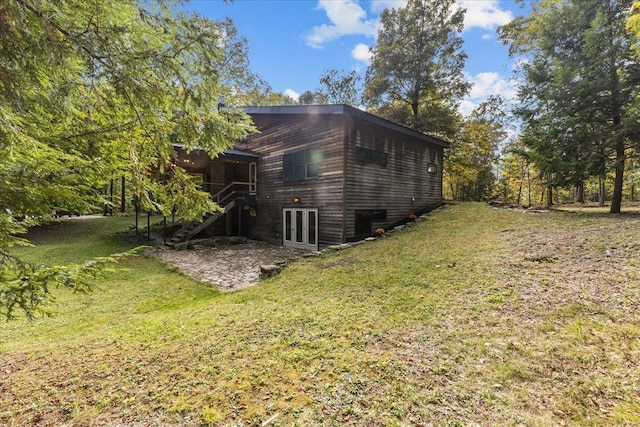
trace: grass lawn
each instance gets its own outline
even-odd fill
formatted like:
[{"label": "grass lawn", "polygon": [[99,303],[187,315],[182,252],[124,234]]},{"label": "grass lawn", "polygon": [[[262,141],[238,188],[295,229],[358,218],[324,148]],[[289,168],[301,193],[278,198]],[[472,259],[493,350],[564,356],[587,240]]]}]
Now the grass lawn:
[{"label": "grass lawn", "polygon": [[[242,291],[224,294],[185,276],[151,257],[139,256],[123,262],[98,283],[96,292],[78,295],[60,289],[54,318],[0,324],[0,425],[125,425],[227,426],[293,425],[354,426],[477,425],[575,426],[640,425],[640,216],[585,212],[526,213],[467,203],[446,206],[413,226],[372,243],[294,263],[279,276]],[[73,262],[126,249],[126,244],[107,235],[130,224],[133,219],[97,219],[93,221],[67,221],[32,235],[38,246],[24,251],[30,258],[50,262]]]}]

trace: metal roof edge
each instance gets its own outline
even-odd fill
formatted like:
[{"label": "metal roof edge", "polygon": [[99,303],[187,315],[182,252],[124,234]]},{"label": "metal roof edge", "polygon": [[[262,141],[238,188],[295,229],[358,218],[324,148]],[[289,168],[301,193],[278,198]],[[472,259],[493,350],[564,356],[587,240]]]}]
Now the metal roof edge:
[{"label": "metal roof edge", "polygon": [[322,115],[334,115],[346,114],[396,131],[445,148],[450,148],[450,143],[438,137],[417,131],[407,127],[346,104],[311,104],[307,105],[291,105],[269,106],[241,107],[248,115],[268,114],[291,115],[311,115],[315,114]]}]

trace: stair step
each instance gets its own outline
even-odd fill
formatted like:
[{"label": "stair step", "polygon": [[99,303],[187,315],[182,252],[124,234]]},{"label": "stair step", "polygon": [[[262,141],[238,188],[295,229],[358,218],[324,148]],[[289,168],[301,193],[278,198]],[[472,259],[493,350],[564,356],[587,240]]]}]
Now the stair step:
[{"label": "stair step", "polygon": [[219,218],[226,214],[229,210],[235,206],[235,200],[228,200],[223,206],[225,210],[218,212],[205,214],[202,221],[193,221],[186,225],[170,238],[171,246],[173,246],[173,244],[185,241],[191,238],[207,226],[211,224]]}]

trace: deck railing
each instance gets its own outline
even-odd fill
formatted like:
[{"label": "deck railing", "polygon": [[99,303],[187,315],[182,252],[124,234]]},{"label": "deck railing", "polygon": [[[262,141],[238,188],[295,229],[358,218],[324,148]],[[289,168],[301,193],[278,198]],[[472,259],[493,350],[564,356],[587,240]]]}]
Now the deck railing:
[{"label": "deck railing", "polygon": [[229,184],[219,191],[211,196],[213,201],[222,206],[227,201],[233,197],[238,194],[249,194],[250,182],[240,182],[234,181]]}]

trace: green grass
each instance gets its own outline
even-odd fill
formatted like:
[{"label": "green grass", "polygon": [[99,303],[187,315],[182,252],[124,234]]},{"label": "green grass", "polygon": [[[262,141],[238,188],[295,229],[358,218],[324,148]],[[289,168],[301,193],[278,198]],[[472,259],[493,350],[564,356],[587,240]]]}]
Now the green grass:
[{"label": "green grass", "polygon": [[[372,243],[294,263],[280,275],[253,288],[225,294],[176,272],[150,257],[140,256],[123,262],[88,295],[60,291],[55,317],[0,325],[0,424],[147,425],[259,425],[270,419],[269,425],[559,425],[640,425],[640,349],[639,290],[637,278],[640,225],[638,217],[567,213],[531,214],[490,208],[481,204],[448,205],[412,227]],[[122,242],[104,236],[127,225],[126,219],[76,222],[62,233],[45,233],[27,256],[66,263],[127,248]]]},{"label": "green grass", "polygon": [[98,217],[94,219],[69,219],[38,227],[31,230],[28,236],[32,242],[37,243],[38,248],[17,248],[13,251],[30,261],[49,263],[78,263],[98,256],[102,256],[124,250],[130,247],[124,240],[110,236],[115,232],[124,230],[134,225],[134,219],[130,217]]}]

